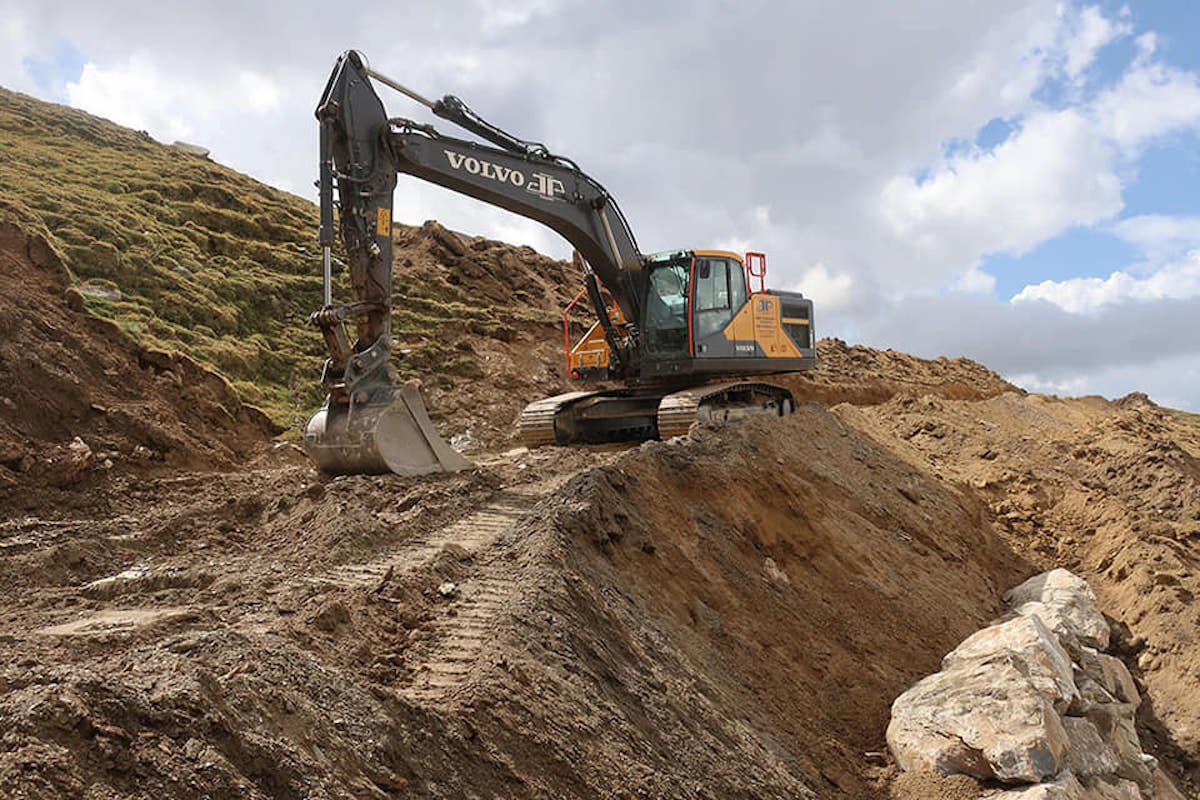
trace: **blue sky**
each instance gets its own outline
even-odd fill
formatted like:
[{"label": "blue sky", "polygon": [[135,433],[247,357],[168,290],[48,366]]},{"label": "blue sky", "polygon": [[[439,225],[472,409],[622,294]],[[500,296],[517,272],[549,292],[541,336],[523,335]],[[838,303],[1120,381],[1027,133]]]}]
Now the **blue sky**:
[{"label": "blue sky", "polygon": [[[1105,276],[1137,262],[1138,250],[1103,226],[1073,227],[1021,254],[995,253],[984,256],[981,268],[996,278],[995,295],[1009,300],[1028,284],[1084,276]],[[1175,67],[1200,71],[1200,3],[1183,0],[1149,0],[1134,4],[1111,2],[1097,4],[1109,18],[1127,20],[1131,30],[1100,50],[1087,74],[1082,94],[1088,96],[1117,82],[1138,55],[1136,40],[1139,33],[1155,32],[1158,52]],[[1182,132],[1152,146],[1126,170],[1122,210],[1112,221],[1153,214],[1179,216],[1200,215],[1200,138],[1193,132]],[[1065,108],[1078,101],[1079,87],[1073,87],[1061,76],[1049,76],[1038,94],[1049,107]],[[980,130],[974,144],[992,150],[1018,130],[1010,121],[995,118]]]},{"label": "blue sky", "polygon": [[[316,134],[311,109],[338,52],[352,45],[366,53],[376,68],[429,95],[457,93],[489,120],[570,156],[614,192],[646,252],[686,246],[765,250],[773,285],[802,290],[815,299],[820,333],[931,357],[967,355],[1031,389],[1066,394],[1147,392],[1162,402],[1200,412],[1200,236],[1200,3],[1016,0],[994,2],[859,0],[688,1],[460,0],[392,7],[343,7],[334,26],[327,3],[311,0],[185,4],[122,0],[105,3],[0,0],[0,84],[146,130],[162,142],[183,139],[209,147],[215,159],[283,188],[311,198]],[[413,223],[434,217],[455,229],[528,244],[558,257],[569,256],[567,243],[539,225],[410,179],[402,179],[396,195],[397,218]],[[423,110],[383,91],[390,112],[422,118]],[[1138,335],[1110,335],[1109,328],[1134,324]]]}]

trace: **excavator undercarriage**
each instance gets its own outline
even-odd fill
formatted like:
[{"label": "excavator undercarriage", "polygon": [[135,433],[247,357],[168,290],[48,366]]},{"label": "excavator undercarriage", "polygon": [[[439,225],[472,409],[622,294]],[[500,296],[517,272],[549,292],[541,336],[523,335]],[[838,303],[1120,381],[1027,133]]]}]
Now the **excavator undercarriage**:
[{"label": "excavator undercarriage", "polygon": [[693,423],[731,421],[758,414],[782,416],[794,411],[794,398],[789,390],[771,383],[739,381],[701,385],[671,392],[661,389],[621,389],[592,392],[571,392],[535,401],[522,410],[519,421],[521,442],[529,447],[548,445],[593,444],[661,438],[666,439],[686,434]]}]

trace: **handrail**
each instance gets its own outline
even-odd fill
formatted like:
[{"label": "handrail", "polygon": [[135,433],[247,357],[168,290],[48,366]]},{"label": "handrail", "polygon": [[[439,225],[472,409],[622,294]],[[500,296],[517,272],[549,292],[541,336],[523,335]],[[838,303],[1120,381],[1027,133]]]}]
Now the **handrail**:
[{"label": "handrail", "polygon": [[[760,282],[760,288],[759,293],[765,293],[766,257],[765,253],[759,252],[747,252],[745,255],[745,264],[748,272],[751,277],[758,278]],[[759,267],[756,271],[755,266],[756,261]]]},{"label": "handrail", "polygon": [[569,314],[571,310],[587,292],[587,288],[585,286],[565,308],[563,314],[565,356],[566,362],[567,374],[576,377],[578,376],[572,375],[571,360],[571,347],[569,331]]}]

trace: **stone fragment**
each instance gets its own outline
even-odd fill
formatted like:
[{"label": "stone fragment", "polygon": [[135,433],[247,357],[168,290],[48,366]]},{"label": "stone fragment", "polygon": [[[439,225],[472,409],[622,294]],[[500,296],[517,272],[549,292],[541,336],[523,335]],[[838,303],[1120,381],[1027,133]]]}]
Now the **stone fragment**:
[{"label": "stone fragment", "polygon": [[988,792],[980,795],[980,800],[1094,800],[1069,770],[1065,770],[1050,781],[1017,788]]},{"label": "stone fragment", "polygon": [[1064,569],[1055,569],[1035,576],[1005,593],[1004,599],[1021,615],[1036,613],[1047,627],[1056,634],[1069,633],[1078,638],[1081,643],[1103,651],[1109,647],[1110,628],[1099,608],[1095,595],[1084,580]]},{"label": "stone fragment", "polygon": [[1072,717],[1064,717],[1062,721],[1069,740],[1069,749],[1066,756],[1066,763],[1071,772],[1081,778],[1113,774],[1118,766],[1117,757],[1111,748],[1104,742],[1097,727],[1090,721],[1084,718]]},{"label": "stone fragment", "polygon": [[1151,792],[1153,787],[1153,775],[1150,764],[1146,760],[1137,735],[1134,719],[1134,706],[1127,704],[1114,703],[1094,709],[1088,713],[1086,719],[1094,724],[1102,738],[1112,750],[1118,760],[1114,772],[1117,777],[1136,782],[1146,794]]},{"label": "stone fragment", "polygon": [[190,155],[206,158],[210,155],[210,149],[201,146],[176,139],[170,146],[174,148]]},{"label": "stone fragment", "polygon": [[947,671],[939,672],[918,682],[893,702],[892,717],[887,730],[887,742],[899,766],[904,770],[923,769],[949,774],[961,773],[982,779],[994,779],[1011,783],[1034,783],[1058,774],[1068,746],[1067,734],[1049,698],[1027,678],[1022,660],[1011,654],[1003,654],[986,663],[965,662]]},{"label": "stone fragment", "polygon": [[1120,659],[1088,647],[1082,647],[1078,659],[1079,668],[1088,676],[1099,683],[1108,693],[1121,702],[1129,703],[1136,707],[1140,702],[1140,696],[1133,678],[1128,669]]},{"label": "stone fragment", "polygon": [[1167,776],[1167,775],[1160,770],[1156,770],[1153,775],[1153,792],[1152,796],[1153,800],[1187,800],[1184,796]]},{"label": "stone fragment", "polygon": [[1142,800],[1142,794],[1136,782],[1118,778],[1092,778],[1085,781],[1087,792],[1085,796],[1088,800]]},{"label": "stone fragment", "polygon": [[1114,696],[1110,693],[1096,680],[1076,667],[1075,681],[1078,691],[1078,695],[1068,708],[1067,714],[1073,716],[1084,716],[1094,709],[1118,702]]},{"label": "stone fragment", "polygon": [[1036,615],[1025,617],[1019,617],[982,629],[969,637],[943,658],[943,671],[968,663],[986,663],[994,659],[1012,656],[1019,660],[1032,684],[1047,697],[1058,711],[1064,711],[1077,695],[1071,659]]},{"label": "stone fragment", "polygon": [[76,437],[64,448],[60,448],[50,464],[47,476],[47,482],[58,487],[64,487],[74,484],[80,480],[84,472],[94,464],[95,458],[93,451],[80,437]]}]

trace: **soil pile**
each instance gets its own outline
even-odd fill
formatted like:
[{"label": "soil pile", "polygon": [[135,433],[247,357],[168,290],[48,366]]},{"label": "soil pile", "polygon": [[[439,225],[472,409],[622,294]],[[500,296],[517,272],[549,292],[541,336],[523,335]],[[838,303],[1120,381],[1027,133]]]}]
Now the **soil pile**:
[{"label": "soil pile", "polygon": [[998,592],[1028,569],[992,531],[979,501],[907,465],[814,406],[781,423],[761,419],[735,430],[699,429],[692,438],[621,451],[549,450],[494,458],[470,474],[429,479],[345,478],[324,482],[304,467],[280,467],[224,477],[186,475],[124,486],[121,517],[43,519],[37,536],[6,537],[1,576],[23,599],[0,619],[6,642],[0,787],[6,796],[69,796],[87,786],[122,796],[145,792],[178,796],[605,796],[626,793],[712,797],[879,796],[882,777],[864,770],[863,752],[882,750],[889,698],[937,664],[938,654],[996,612]]}]

